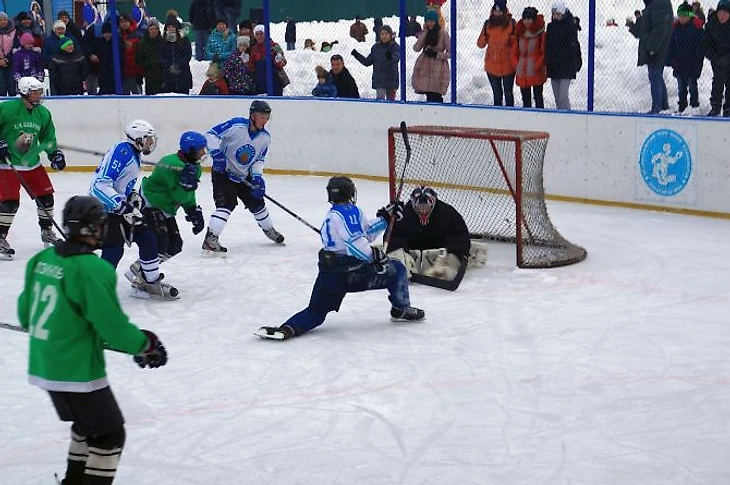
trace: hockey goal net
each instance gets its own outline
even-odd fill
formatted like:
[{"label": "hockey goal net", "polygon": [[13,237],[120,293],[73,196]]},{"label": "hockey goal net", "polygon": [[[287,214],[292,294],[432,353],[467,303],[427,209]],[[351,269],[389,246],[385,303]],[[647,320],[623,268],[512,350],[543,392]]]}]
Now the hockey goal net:
[{"label": "hockey goal net", "polygon": [[463,216],[473,238],[516,243],[516,264],[522,268],[548,268],[576,263],[585,259],[587,253],[585,249],[566,240],[555,228],[547,212],[543,179],[543,165],[549,134],[544,132],[517,131],[500,129],[435,126],[409,126],[407,130],[412,153],[405,171],[406,150],[400,127],[389,128],[388,135],[390,195],[394,201],[403,174],[405,173],[401,198],[406,200],[412,189],[420,185],[433,187],[441,200],[454,206]]}]

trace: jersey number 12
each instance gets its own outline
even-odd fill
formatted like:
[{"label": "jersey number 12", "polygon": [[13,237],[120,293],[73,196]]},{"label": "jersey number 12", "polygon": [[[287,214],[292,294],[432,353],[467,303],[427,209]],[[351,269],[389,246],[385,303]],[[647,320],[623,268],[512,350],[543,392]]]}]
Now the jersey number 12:
[{"label": "jersey number 12", "polygon": [[[49,331],[44,326],[55,308],[57,300],[57,287],[49,285],[42,288],[40,283],[36,282],[33,287],[33,303],[30,315],[31,323],[29,333],[32,337],[42,340],[47,340]],[[39,303],[43,303],[42,311],[39,316]]]}]

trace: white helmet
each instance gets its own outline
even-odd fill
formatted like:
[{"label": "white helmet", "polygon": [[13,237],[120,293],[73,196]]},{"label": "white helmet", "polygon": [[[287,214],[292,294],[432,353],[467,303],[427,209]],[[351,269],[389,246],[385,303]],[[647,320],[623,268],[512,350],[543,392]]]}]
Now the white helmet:
[{"label": "white helmet", "polygon": [[26,76],[19,79],[18,84],[18,91],[23,97],[27,98],[31,92],[36,91],[40,91],[42,94],[44,90],[44,84],[34,77],[30,76]]},{"label": "white helmet", "polygon": [[134,144],[137,149],[144,154],[147,155],[153,152],[156,146],[157,139],[154,127],[147,121],[137,119],[129,122],[125,129],[125,133],[130,141]]}]

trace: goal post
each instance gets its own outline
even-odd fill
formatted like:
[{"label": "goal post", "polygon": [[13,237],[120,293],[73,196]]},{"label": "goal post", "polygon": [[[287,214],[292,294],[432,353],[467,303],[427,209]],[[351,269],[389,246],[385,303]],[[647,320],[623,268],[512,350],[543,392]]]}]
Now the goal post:
[{"label": "goal post", "polygon": [[[433,186],[441,200],[454,206],[463,216],[473,239],[485,239],[516,243],[516,265],[521,268],[547,268],[567,265],[583,261],[588,254],[585,249],[566,240],[554,226],[547,211],[543,178],[544,158],[550,134],[545,132],[438,126],[409,126],[407,130],[412,151],[410,162],[405,172],[402,197],[407,197],[414,188],[420,185]],[[398,126],[388,129],[389,173],[390,197],[394,200],[406,157],[405,145]]]}]

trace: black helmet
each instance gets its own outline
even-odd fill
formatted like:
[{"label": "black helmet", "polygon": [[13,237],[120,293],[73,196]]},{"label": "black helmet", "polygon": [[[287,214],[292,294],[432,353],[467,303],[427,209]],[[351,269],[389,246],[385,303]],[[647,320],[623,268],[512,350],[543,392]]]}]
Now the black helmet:
[{"label": "black helmet", "polygon": [[353,181],[347,177],[335,176],[337,177],[331,177],[327,185],[328,201],[332,203],[345,203],[350,202],[355,203],[357,196],[357,192]]},{"label": "black helmet", "polygon": [[253,100],[250,106],[249,115],[253,115],[254,113],[258,113],[271,114],[271,108],[269,104],[265,101],[259,100]]},{"label": "black helmet", "polygon": [[424,186],[419,186],[412,191],[410,198],[410,202],[414,211],[418,215],[422,225],[427,225],[432,212],[438,199],[437,193],[432,188]]},{"label": "black helmet", "polygon": [[100,240],[101,234],[99,228],[106,218],[106,213],[103,205],[98,199],[88,196],[74,196],[66,202],[63,212],[63,228],[68,238],[76,238],[84,236],[93,236]]}]

